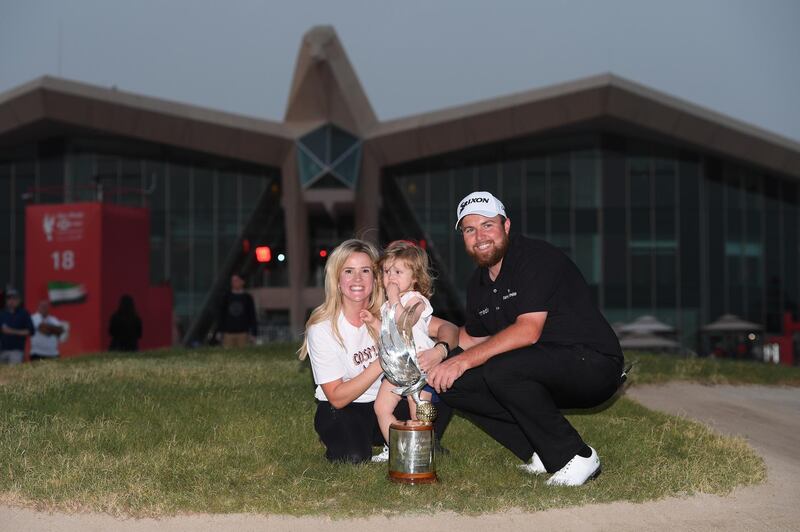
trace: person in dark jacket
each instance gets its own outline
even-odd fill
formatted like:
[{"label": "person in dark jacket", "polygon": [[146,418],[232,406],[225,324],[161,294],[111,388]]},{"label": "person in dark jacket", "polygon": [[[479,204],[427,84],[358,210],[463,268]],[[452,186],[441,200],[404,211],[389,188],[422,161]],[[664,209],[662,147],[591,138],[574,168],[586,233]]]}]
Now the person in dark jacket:
[{"label": "person in dark jacket", "polygon": [[257,333],[257,320],[254,301],[251,295],[244,290],[245,282],[241,276],[233,274],[230,283],[231,289],[224,296],[220,306],[218,320],[218,330],[222,335],[222,345],[226,348],[246,347],[253,344]]},{"label": "person in dark jacket", "polygon": [[12,365],[23,363],[26,340],[35,332],[29,313],[22,307],[19,293],[12,287],[8,287],[5,292],[6,302],[5,308],[0,311],[0,363]]},{"label": "person in dark jacket", "polygon": [[121,296],[118,308],[111,317],[109,328],[109,333],[111,336],[111,343],[109,349],[112,351],[138,351],[138,342],[142,335],[142,323],[140,318],[136,311],[133,298],[126,294]]}]

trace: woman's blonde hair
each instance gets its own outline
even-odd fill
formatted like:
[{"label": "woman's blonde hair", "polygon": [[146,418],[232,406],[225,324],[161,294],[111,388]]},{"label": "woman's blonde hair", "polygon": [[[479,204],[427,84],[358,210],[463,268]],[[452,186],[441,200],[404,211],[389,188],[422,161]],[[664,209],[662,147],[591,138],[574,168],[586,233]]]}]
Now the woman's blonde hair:
[{"label": "woman's blonde hair", "polygon": [[[380,254],[375,246],[368,242],[356,239],[351,239],[343,242],[333,250],[327,260],[325,268],[325,301],[313,310],[306,324],[306,336],[298,352],[299,359],[305,359],[308,354],[308,346],[307,331],[313,325],[328,320],[330,321],[333,333],[340,345],[344,345],[338,326],[338,316],[342,309],[341,293],[339,289],[339,278],[346,262],[353,253],[363,253],[369,256],[372,264],[373,274],[373,287],[366,309],[378,318],[380,314],[380,308],[383,302],[383,289],[377,269]],[[372,328],[368,327],[370,334],[377,340]]]},{"label": "woman's blonde hair", "polygon": [[428,256],[426,251],[411,241],[403,240],[392,241],[385,249],[384,254],[380,259],[379,266],[382,277],[385,265],[390,265],[399,260],[404,261],[412,271],[414,282],[412,289],[417,291],[427,298],[432,297],[435,277],[430,267]]}]

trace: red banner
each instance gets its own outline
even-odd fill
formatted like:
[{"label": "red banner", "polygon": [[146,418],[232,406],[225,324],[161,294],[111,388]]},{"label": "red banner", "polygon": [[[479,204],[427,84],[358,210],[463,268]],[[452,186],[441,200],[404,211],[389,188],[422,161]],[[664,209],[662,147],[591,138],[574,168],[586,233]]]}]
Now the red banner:
[{"label": "red banner", "polygon": [[171,331],[172,295],[169,289],[150,290],[149,282],[149,211],[145,209],[98,203],[77,203],[73,204],[30,205],[26,210],[26,307],[33,313],[41,299],[51,300],[51,312],[56,318],[69,322],[68,338],[60,347],[62,357],[105,350],[109,347],[108,323],[122,295],[127,293],[133,297],[144,324],[141,345],[148,348],[171,345],[171,334],[164,334],[166,323]]}]

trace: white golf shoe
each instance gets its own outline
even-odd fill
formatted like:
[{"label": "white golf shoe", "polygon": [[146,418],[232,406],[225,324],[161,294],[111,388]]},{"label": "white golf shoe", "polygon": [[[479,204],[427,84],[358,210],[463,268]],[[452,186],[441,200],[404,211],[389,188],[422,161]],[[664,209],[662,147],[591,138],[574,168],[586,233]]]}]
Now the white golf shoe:
[{"label": "white golf shoe", "polygon": [[587,458],[576,455],[563,467],[552,476],[545,484],[555,486],[579,486],[583,484],[588,480],[595,478],[600,474],[601,470],[600,461],[595,449],[590,447],[591,451],[591,456]]},{"label": "white golf shoe", "polygon": [[530,474],[538,475],[547,473],[546,469],[537,453],[534,452],[529,462],[517,466],[522,470]]},{"label": "white golf shoe", "polygon": [[389,449],[387,445],[384,445],[382,452],[376,455],[372,456],[371,461],[375,463],[386,462],[389,460]]}]

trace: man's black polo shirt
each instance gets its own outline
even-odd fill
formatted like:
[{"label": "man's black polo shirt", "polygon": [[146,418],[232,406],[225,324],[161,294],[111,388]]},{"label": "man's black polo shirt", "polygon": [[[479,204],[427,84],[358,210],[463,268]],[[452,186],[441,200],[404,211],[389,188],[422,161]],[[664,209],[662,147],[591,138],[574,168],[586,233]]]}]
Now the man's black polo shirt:
[{"label": "man's black polo shirt", "polygon": [[470,278],[467,294],[467,313],[466,332],[472,336],[479,337],[493,335],[515,322],[520,314],[544,311],[548,312],[539,342],[566,345],[582,344],[604,354],[622,358],[622,353],[616,335],[592,300],[590,290],[576,265],[561,251],[545,241],[514,235],[511,239],[498,276],[495,281],[490,280],[487,267],[478,268]]}]

